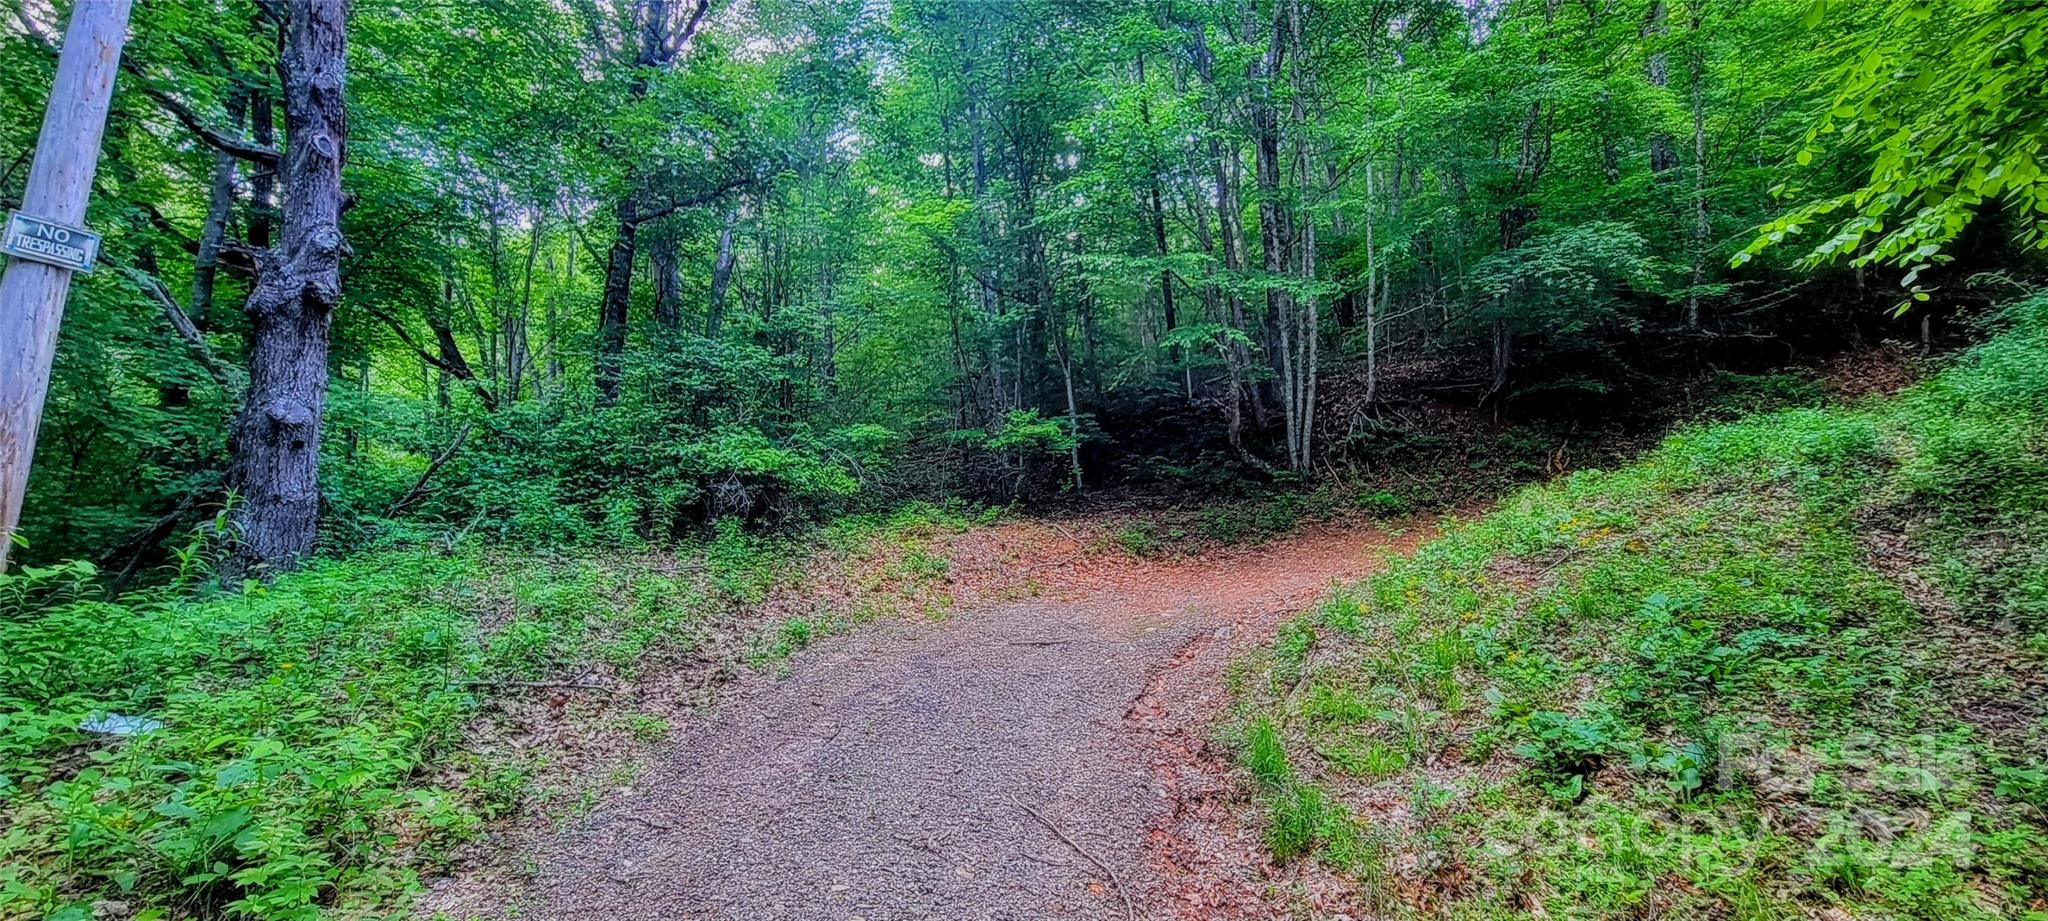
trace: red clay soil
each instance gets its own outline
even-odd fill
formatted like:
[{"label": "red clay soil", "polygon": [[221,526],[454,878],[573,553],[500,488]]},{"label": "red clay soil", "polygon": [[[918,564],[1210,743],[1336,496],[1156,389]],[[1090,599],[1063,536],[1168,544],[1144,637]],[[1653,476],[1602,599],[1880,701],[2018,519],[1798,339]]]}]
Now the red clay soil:
[{"label": "red clay soil", "polygon": [[1164,562],[1089,551],[1095,529],[1024,521],[971,532],[952,545],[955,612],[941,623],[903,619],[876,623],[801,654],[784,678],[750,682],[676,735],[640,778],[610,794],[586,819],[532,841],[524,854],[431,886],[420,917],[555,919],[865,919],[1241,919],[1273,917],[1267,890],[1283,881],[1260,854],[1257,829],[1241,827],[1230,806],[1240,787],[1207,736],[1227,700],[1222,678],[1227,663],[1340,580],[1359,579],[1433,530],[1431,521],[1398,530],[1314,529],[1252,548]]}]

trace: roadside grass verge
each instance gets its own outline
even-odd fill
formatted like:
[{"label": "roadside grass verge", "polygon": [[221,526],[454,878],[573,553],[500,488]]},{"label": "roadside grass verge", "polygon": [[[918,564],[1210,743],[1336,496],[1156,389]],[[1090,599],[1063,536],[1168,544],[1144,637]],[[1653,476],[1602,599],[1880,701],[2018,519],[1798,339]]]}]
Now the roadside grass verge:
[{"label": "roadside grass verge", "polygon": [[[305,918],[384,915],[485,828],[524,811],[587,808],[592,793],[555,774],[588,774],[586,787],[629,768],[619,746],[656,743],[668,733],[667,714],[696,700],[665,684],[652,696],[636,690],[642,675],[672,684],[677,673],[711,686],[755,659],[766,637],[780,659],[810,641],[763,609],[773,594],[799,592],[813,562],[931,554],[925,535],[966,526],[955,511],[917,506],[887,517],[848,521],[805,539],[768,539],[725,526],[701,544],[665,552],[557,555],[495,547],[380,551],[327,561],[237,594],[218,593],[203,573],[167,587],[108,600],[89,566],[75,563],[0,577],[0,918]],[[134,718],[135,735],[106,734],[80,728],[110,715]],[[943,562],[915,559],[903,577],[922,585]],[[555,742],[582,733],[567,753]]]},{"label": "roadside grass verge", "polygon": [[1516,916],[1782,918],[2048,918],[2048,440],[2048,296],[2011,307],[2002,330],[1941,373],[1884,403],[1793,409],[1680,433],[1634,465],[1532,487],[1302,615],[1236,671],[1238,751],[1263,806],[1275,858],[1317,860],[1365,912],[1488,918]]}]

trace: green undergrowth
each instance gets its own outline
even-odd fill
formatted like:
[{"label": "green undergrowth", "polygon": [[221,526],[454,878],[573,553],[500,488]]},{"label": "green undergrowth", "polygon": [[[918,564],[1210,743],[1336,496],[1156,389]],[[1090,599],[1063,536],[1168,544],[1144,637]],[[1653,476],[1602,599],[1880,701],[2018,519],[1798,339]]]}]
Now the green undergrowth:
[{"label": "green undergrowth", "polygon": [[2011,308],[2000,332],[1932,378],[1883,403],[1790,409],[1681,433],[1634,465],[1532,487],[1301,615],[1234,672],[1239,751],[1267,815],[1267,845],[1278,859],[1317,859],[1347,880],[1362,910],[1397,916],[1638,918],[2048,918],[2048,731],[2042,703],[2048,675],[2048,296]]},{"label": "green undergrowth", "polygon": [[1203,503],[1200,507],[1125,512],[1124,518],[1107,537],[1104,547],[1135,557],[1169,557],[1196,554],[1210,549],[1260,545],[1313,523],[1404,518],[1423,511],[1445,507],[1455,496],[1430,485],[1402,485],[1397,489],[1337,482],[1319,484],[1311,488],[1276,487],[1247,498]]},{"label": "green undergrowth", "polygon": [[[519,808],[536,764],[474,746],[473,730],[496,699],[550,694],[551,682],[627,681],[662,654],[747,659],[747,649],[713,649],[765,599],[803,577],[805,559],[880,543],[923,546],[914,535],[965,526],[955,511],[915,506],[890,516],[848,520],[809,538],[766,538],[726,526],[701,544],[660,553],[555,555],[490,547],[382,551],[327,561],[236,594],[219,593],[200,573],[167,587],[110,600],[102,595],[89,565],[67,564],[0,577],[0,918],[207,917],[286,919],[383,914],[402,904],[421,871],[435,868],[486,825]],[[111,713],[162,724],[137,736],[109,735],[80,728]],[[619,722],[634,737],[659,737],[660,717],[637,713]],[[799,647],[810,639],[786,624],[764,629]]]}]

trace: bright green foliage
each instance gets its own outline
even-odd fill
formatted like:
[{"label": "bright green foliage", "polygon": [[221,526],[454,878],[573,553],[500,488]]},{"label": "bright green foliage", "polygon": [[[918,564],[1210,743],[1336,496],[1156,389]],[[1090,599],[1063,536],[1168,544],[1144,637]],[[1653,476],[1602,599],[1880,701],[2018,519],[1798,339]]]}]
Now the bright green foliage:
[{"label": "bright green foliage", "polygon": [[[270,919],[303,919],[386,908],[486,823],[517,808],[531,766],[464,750],[481,702],[494,695],[527,693],[501,682],[571,678],[592,667],[630,676],[654,647],[685,647],[698,626],[763,596],[777,550],[728,527],[703,549],[697,577],[655,560],[620,558],[565,560],[484,552],[389,551],[325,563],[234,596],[194,597],[186,586],[102,601],[91,568],[77,564],[0,577],[0,815],[0,917],[88,918],[93,901],[113,897],[155,918],[206,915]],[[110,714],[147,716],[163,727],[127,738],[81,731],[82,724]]]},{"label": "bright green foliage", "polygon": [[2041,79],[2044,49],[2048,49],[2048,7],[2024,0],[1889,0],[1873,3],[1812,2],[1808,23],[1847,34],[1828,44],[1827,53],[1840,62],[1827,79],[1834,91],[1796,158],[1804,166],[1822,152],[1871,162],[1867,177],[1851,192],[1821,195],[1762,227],[1761,236],[1736,258],[1737,263],[1816,224],[1831,235],[1811,248],[1806,257],[1810,264],[1850,255],[1856,264],[1888,264],[1909,268],[1902,283],[1918,301],[1929,297],[1913,283],[1927,267],[1952,260],[1953,242],[1981,214],[2002,206],[2007,224],[2023,245],[2048,247],[2042,228],[2048,211],[2048,82]]},{"label": "bright green foliage", "polygon": [[1656,288],[1662,268],[1648,253],[1648,242],[1632,226],[1620,222],[1594,221],[1539,235],[1516,248],[1491,255],[1475,266],[1468,280],[1483,298],[1500,305],[1497,319],[1523,329],[1539,330],[1546,339],[1565,341],[1586,338],[1608,323],[1641,327],[1655,321],[1616,296],[1620,290]]},{"label": "bright green foliage", "polygon": [[[194,906],[265,918],[311,918],[321,903],[376,897],[403,885],[406,871],[390,859],[400,847],[444,847],[480,822],[478,810],[492,807],[413,780],[425,761],[448,751],[476,701],[462,681],[480,673],[489,657],[511,668],[540,650],[515,648],[523,630],[509,629],[488,647],[453,602],[478,576],[475,562],[406,554],[377,556],[315,569],[274,587],[211,603],[143,597],[118,604],[82,600],[76,585],[91,572],[77,569],[4,578],[4,731],[11,834],[4,847],[9,876],[0,895],[10,912],[79,912],[81,893],[183,894]],[[148,713],[167,727],[129,740],[95,738],[78,730],[83,720],[108,713]]]},{"label": "bright green foliage", "polygon": [[[2048,891],[2048,822],[2040,807],[2044,713],[2029,701],[2048,662],[2048,464],[2048,298],[2036,294],[2006,310],[2002,331],[1932,379],[1886,402],[1848,408],[1792,409],[1683,433],[1634,466],[1529,489],[1284,628],[1246,687],[1247,769],[1269,789],[1277,781],[1321,785],[1358,826],[1377,829],[1384,855],[1320,854],[1357,883],[1362,903],[1385,903],[1449,873],[1469,882],[1444,894],[1446,909],[1476,917],[1508,917],[1501,905],[1542,904],[1551,915],[1629,918],[1648,912],[1763,919],[1795,915],[1814,904],[1836,904],[1857,917],[2031,918]],[[1297,803],[1268,798],[1275,855],[1308,854]]]}]

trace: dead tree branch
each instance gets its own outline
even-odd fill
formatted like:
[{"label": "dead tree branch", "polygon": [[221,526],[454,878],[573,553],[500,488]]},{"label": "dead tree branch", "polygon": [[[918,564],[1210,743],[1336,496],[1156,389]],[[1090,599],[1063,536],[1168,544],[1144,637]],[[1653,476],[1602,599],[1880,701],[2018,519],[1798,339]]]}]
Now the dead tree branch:
[{"label": "dead tree branch", "polygon": [[475,423],[465,423],[451,443],[439,454],[432,459],[429,465],[408,491],[384,511],[383,517],[391,518],[417,500],[422,496],[429,481],[457,452],[465,442]]}]

